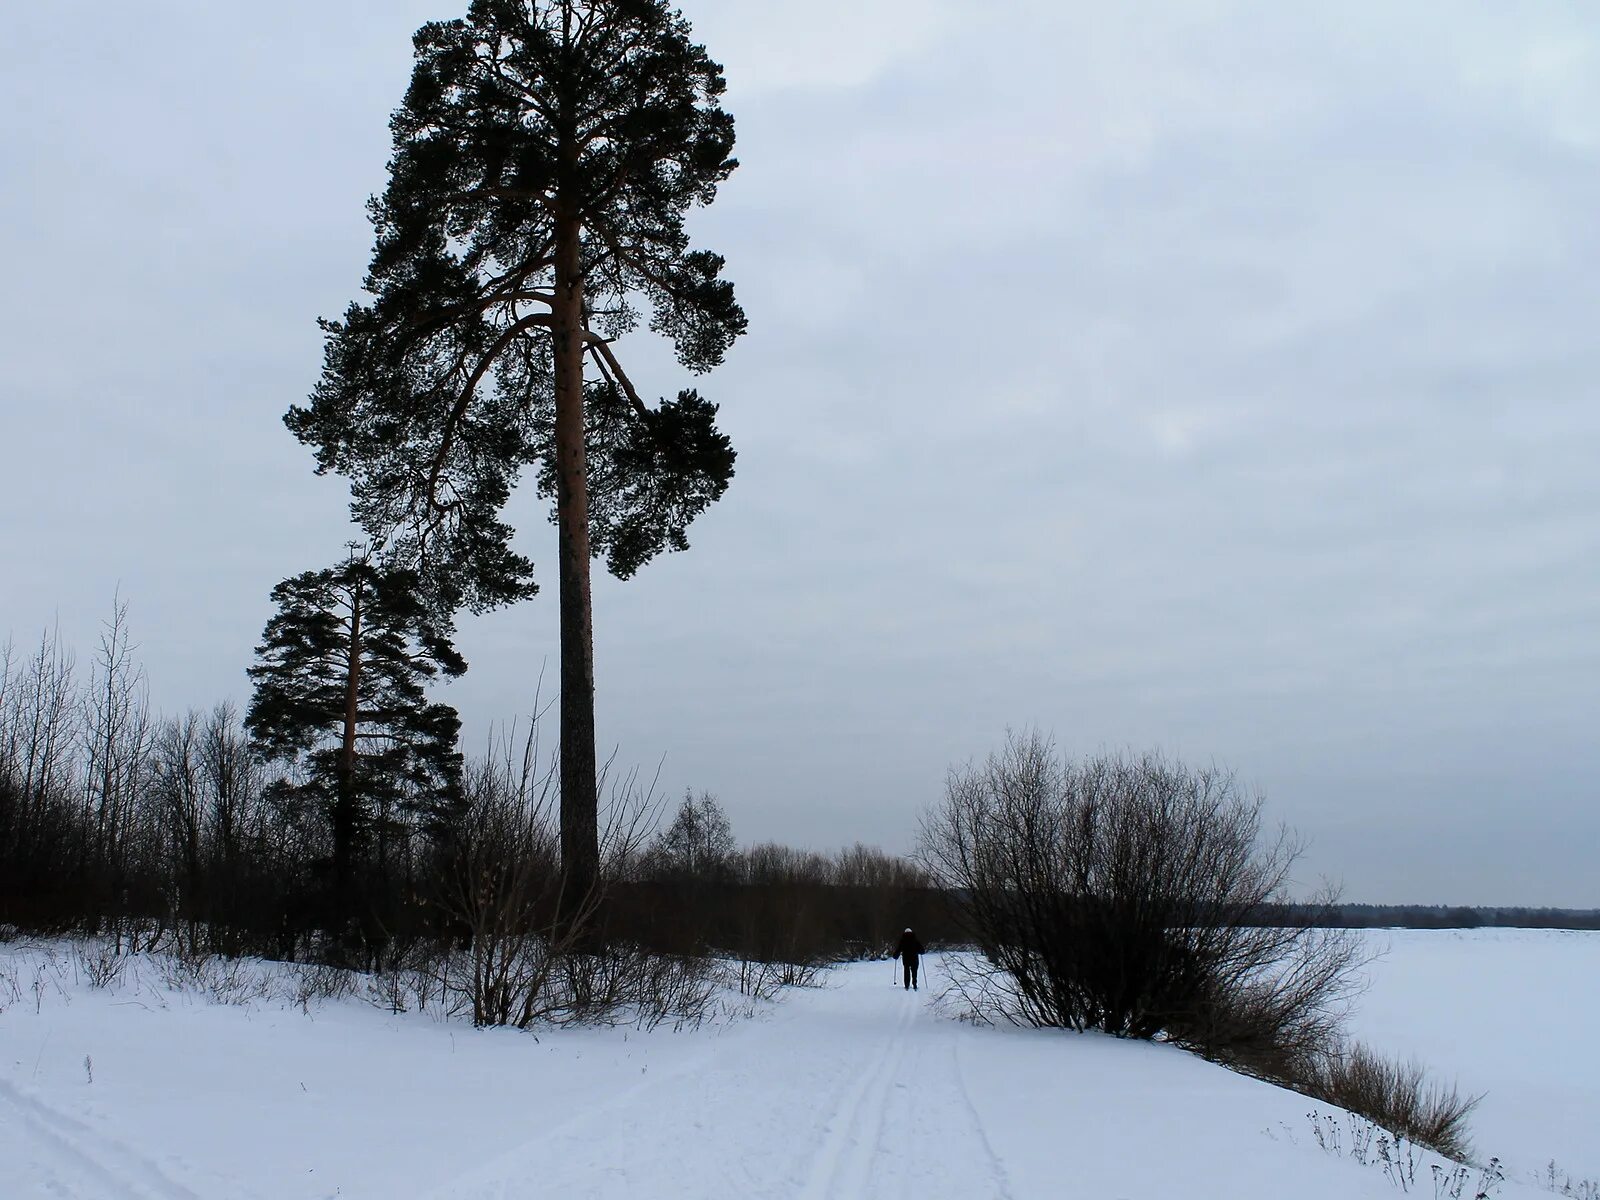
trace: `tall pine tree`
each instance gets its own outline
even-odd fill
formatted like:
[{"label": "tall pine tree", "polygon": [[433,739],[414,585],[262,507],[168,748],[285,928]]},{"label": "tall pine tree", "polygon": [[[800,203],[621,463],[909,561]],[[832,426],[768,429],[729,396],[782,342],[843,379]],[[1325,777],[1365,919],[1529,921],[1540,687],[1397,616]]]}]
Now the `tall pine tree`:
[{"label": "tall pine tree", "polygon": [[459,718],[452,706],[428,701],[424,687],[439,675],[459,676],[467,666],[452,644],[450,623],[426,606],[414,575],[380,567],[366,553],[354,553],[339,567],[299,574],[278,584],[271,595],[276,606],[249,672],[255,686],[245,722],[255,748],[268,759],[294,765],[295,773],[279,785],[280,796],[296,808],[323,816],[332,835],[330,925],[343,934],[354,914],[357,873],[375,826],[402,816],[433,829],[448,820],[460,798]]},{"label": "tall pine tree", "polygon": [[570,886],[583,895],[598,877],[598,847],[590,558],[604,554],[611,572],[625,578],[663,549],[685,549],[687,524],[725,491],[735,455],[714,422],[716,407],[689,389],[652,407],[643,400],[611,347],[649,309],[649,328],[671,339],[681,364],[698,373],[715,367],[746,324],[717,254],[691,249],[683,221],[692,206],[708,204],[734,168],[732,118],[719,106],[725,80],[680,14],[659,0],[474,0],[465,19],[426,25],[416,34],[413,81],[391,124],[394,145],[388,188],[371,206],[378,238],[365,289],[374,297],[329,323],[324,374],[307,407],[292,408],[285,423],[318,453],[318,468],[351,476],[356,518],[442,596],[481,609],[531,592],[530,564],[511,550],[502,511],[524,467],[536,464],[539,491],[554,500],[560,591],[560,767],[562,852]]}]

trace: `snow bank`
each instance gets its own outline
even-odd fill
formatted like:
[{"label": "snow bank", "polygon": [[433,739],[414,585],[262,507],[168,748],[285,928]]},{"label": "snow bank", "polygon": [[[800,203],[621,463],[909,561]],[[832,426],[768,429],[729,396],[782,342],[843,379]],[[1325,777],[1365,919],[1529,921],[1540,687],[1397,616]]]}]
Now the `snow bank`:
[{"label": "snow bank", "polygon": [[[287,967],[255,963],[232,991],[173,989],[157,963],[137,961],[109,988],[93,988],[65,950],[0,947],[0,1056],[0,1198],[20,1200],[49,1196],[306,1200],[340,1197],[466,1200],[532,1197],[835,1198],[1192,1198],[1343,1200],[1399,1194],[1379,1170],[1319,1150],[1310,1133],[1308,1101],[1165,1047],[1047,1031],[974,1028],[937,1014],[925,992],[892,987],[890,963],[857,964],[834,971],[826,988],[789,993],[782,1004],[692,1030],[567,1029],[537,1036],[388,1011],[355,997],[296,1006]],[[1409,939],[1397,939],[1362,1020],[1380,1048],[1402,1045],[1424,1022],[1427,969],[1408,971]],[[1484,943],[1485,967],[1509,989],[1521,975],[1491,968],[1496,952],[1518,961],[1526,946],[1512,939]],[[1539,1161],[1544,1129],[1526,1129],[1527,1144],[1483,1147]],[[1527,1000],[1501,990],[1501,1017]],[[1502,1019],[1493,1032],[1503,1039],[1520,1026]],[[1507,1185],[1506,1198],[1546,1194]],[[1538,1071],[1527,1068],[1525,1088],[1538,1093]]]}]

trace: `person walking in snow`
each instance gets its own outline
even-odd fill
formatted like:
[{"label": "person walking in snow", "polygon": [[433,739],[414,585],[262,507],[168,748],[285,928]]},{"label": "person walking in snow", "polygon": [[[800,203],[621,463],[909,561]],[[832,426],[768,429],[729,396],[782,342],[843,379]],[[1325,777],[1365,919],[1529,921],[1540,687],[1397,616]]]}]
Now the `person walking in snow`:
[{"label": "person walking in snow", "polygon": [[896,950],[896,955],[903,963],[904,988],[908,990],[917,990],[917,985],[920,956],[924,953],[924,948],[910,927],[904,930]]}]

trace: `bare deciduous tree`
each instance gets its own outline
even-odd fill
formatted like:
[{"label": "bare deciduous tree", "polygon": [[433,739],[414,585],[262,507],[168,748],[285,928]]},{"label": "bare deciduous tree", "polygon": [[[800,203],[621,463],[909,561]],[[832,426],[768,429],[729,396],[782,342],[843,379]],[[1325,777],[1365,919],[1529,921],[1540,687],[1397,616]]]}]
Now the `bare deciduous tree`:
[{"label": "bare deciduous tree", "polygon": [[86,699],[83,727],[85,742],[86,800],[93,817],[95,840],[90,850],[96,861],[108,867],[114,889],[122,883],[131,815],[145,766],[152,724],[143,667],[135,662],[127,618],[128,604],[119,597],[114,598],[112,616],[104,622]]},{"label": "bare deciduous tree", "polygon": [[1100,1029],[1122,1037],[1171,1037],[1213,1056],[1265,1070],[1271,1057],[1311,1053],[1332,1038],[1359,964],[1357,943],[1344,932],[1314,923],[1263,924],[1268,907],[1284,901],[1300,846],[1288,832],[1262,837],[1260,797],[1244,795],[1232,774],[1213,768],[1195,770],[1153,754],[1140,757],[1102,756],[1079,763],[1061,760],[1048,740],[1036,734],[1013,737],[984,763],[950,772],[944,800],[924,819],[921,854],[939,882],[959,896],[968,933],[999,974],[968,980],[976,1006],[1018,1023]]},{"label": "bare deciduous tree", "polygon": [[60,643],[58,630],[43,632],[38,647],[23,668],[16,687],[14,707],[9,708],[7,747],[18,800],[20,823],[24,829],[34,826],[29,818],[53,796],[71,786],[74,769],[73,752],[79,727],[74,654]]},{"label": "bare deciduous tree", "polygon": [[645,855],[644,870],[650,877],[676,881],[725,882],[732,876],[737,848],[730,822],[718,799],[708,792],[686,792],[673,819],[654,841]]}]

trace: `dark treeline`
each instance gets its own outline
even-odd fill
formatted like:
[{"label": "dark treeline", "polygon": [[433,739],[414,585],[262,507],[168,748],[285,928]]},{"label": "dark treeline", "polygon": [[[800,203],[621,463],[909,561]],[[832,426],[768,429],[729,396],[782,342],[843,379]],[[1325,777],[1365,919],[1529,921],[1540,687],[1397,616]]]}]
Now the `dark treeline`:
[{"label": "dark treeline", "polygon": [[922,931],[924,941],[949,942],[958,936],[945,900],[921,866],[861,844],[830,855],[769,842],[738,850],[728,818],[714,797],[686,795],[670,822],[644,851],[618,896],[618,910],[626,928],[642,931],[652,944],[679,951],[702,943],[751,961],[813,963],[830,959],[875,957],[886,953],[907,925]]},{"label": "dark treeline", "polygon": [[167,718],[152,712],[120,604],[87,667],[52,633],[27,650],[0,650],[0,925],[35,933],[109,936],[136,949],[158,943],[192,953],[323,961],[378,968],[406,957],[419,941],[474,946],[512,931],[520,938],[561,927],[576,914],[606,938],[673,955],[722,954],[750,962],[804,966],[883,953],[908,923],[935,941],[950,934],[940,900],[921,871],[907,861],[861,845],[829,855],[769,843],[739,848],[720,805],[711,796],[686,797],[673,814],[627,779],[613,788],[604,824],[605,886],[598,896],[563,896],[552,775],[540,767],[533,740],[478,761],[444,760],[448,787],[437,776],[361,774],[358,803],[308,787],[304,762],[271,758],[231,703]]},{"label": "dark treeline", "polygon": [[1450,929],[1487,927],[1590,930],[1600,928],[1600,909],[1505,906],[1382,905],[1337,902],[1315,907],[1289,905],[1270,912],[1263,920],[1272,923],[1294,924],[1313,919],[1320,924],[1352,929],[1373,928]]},{"label": "dark treeline", "polygon": [[[135,943],[171,936],[193,952],[298,959],[317,954],[328,930],[332,851],[330,812],[307,798],[293,770],[274,769],[251,743],[239,711],[232,703],[162,718],[149,706],[142,669],[133,660],[125,607],[118,604],[87,670],[53,632],[25,652],[7,644],[0,658],[0,923],[31,932],[102,934]],[[402,927],[437,858],[438,843],[422,837],[413,814],[386,793],[365,820],[362,864],[365,925],[373,931]]]}]

